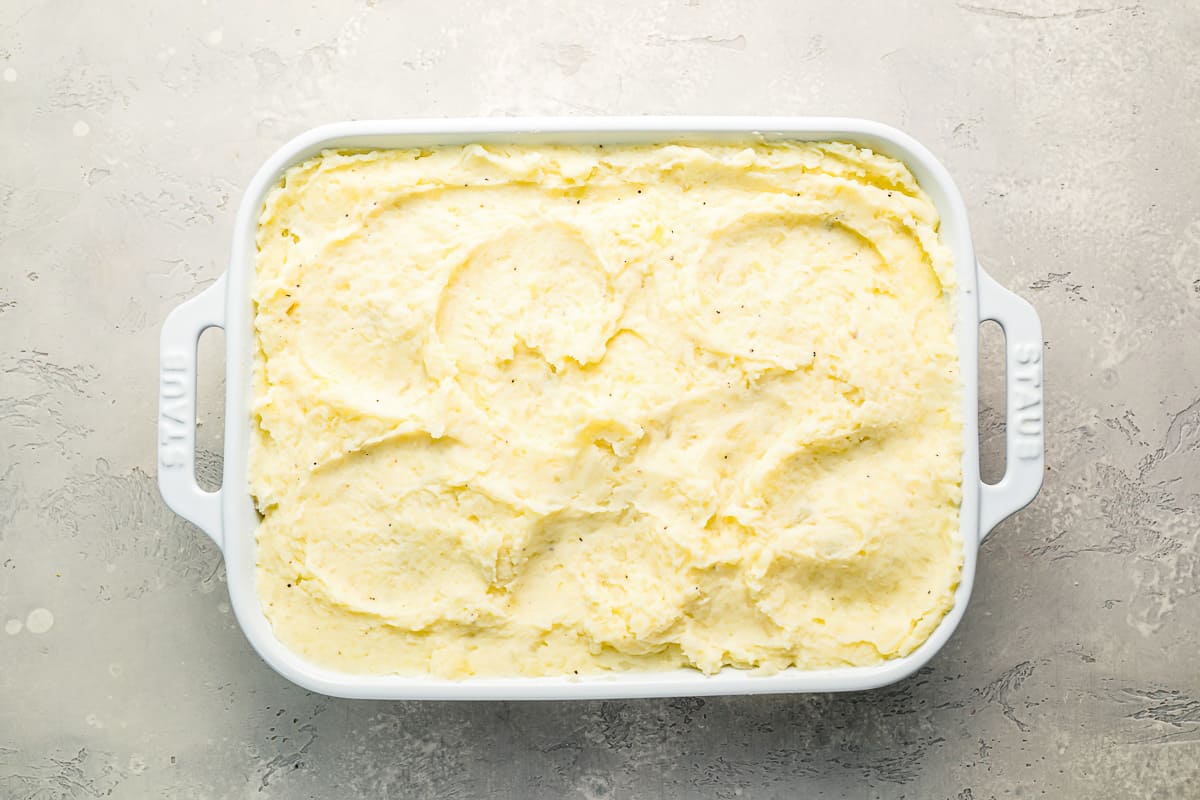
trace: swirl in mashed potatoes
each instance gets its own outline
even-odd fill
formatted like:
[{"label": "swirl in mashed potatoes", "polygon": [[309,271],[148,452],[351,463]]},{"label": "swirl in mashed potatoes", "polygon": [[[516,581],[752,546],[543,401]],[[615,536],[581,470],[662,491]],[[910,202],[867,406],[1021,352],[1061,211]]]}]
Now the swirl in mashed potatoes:
[{"label": "swirl in mashed potatoes", "polygon": [[352,672],[440,675],[548,675],[687,666],[711,673],[727,666],[768,670],[872,664],[909,653],[928,637],[952,604],[960,572],[961,419],[957,348],[952,335],[954,263],[938,237],[938,212],[902,163],[840,142],[636,146],[477,146],[324,154],[292,168],[267,199],[259,224],[255,290],[257,351],[250,480],[263,519],[257,533],[257,589],[277,637],[313,662]]}]

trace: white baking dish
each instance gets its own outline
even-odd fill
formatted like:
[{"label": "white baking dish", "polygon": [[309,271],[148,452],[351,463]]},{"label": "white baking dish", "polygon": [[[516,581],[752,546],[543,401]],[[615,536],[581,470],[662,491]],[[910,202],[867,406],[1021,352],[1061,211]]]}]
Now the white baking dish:
[{"label": "white baking dish", "polygon": [[[921,144],[895,129],[869,121],[828,118],[757,118],[643,117],[601,118],[368,121],[336,124],[311,130],[283,146],[256,173],[238,211],[229,270],[206,291],[175,308],[162,326],[158,468],[160,490],[169,507],[208,533],[224,553],[233,610],[252,645],[277,672],[307,689],[335,696],[388,699],[574,699],[860,690],[892,683],[918,670],[945,644],[963,616],[970,595],[980,540],[1001,520],[1029,503],[1039,491],[1043,473],[1042,342],[1040,321],[1030,305],[992,280],[976,263],[964,202],[945,168]],[[330,148],[402,148],[487,142],[604,144],[753,139],[840,140],[866,147],[905,162],[941,212],[941,236],[954,255],[958,276],[957,338],[963,383],[963,487],[960,525],[965,557],[954,606],[929,639],[910,655],[876,666],[803,671],[794,668],[769,676],[728,669],[710,677],[691,670],[563,678],[474,678],[462,680],[340,673],[308,662],[278,642],[259,605],[255,585],[255,531],[259,519],[246,485],[254,345],[252,296],[256,226],[264,198],[288,167]],[[202,492],[194,478],[196,344],[202,331],[213,326],[225,328],[227,380],[223,487],[217,492]],[[979,480],[977,421],[978,324],[985,319],[997,321],[1006,333],[1007,429],[1007,472],[999,484],[987,485]]]}]

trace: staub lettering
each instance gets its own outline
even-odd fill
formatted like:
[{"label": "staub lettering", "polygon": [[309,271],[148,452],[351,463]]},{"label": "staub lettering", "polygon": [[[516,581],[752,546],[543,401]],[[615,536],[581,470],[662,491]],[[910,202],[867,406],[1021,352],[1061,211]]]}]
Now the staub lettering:
[{"label": "staub lettering", "polygon": [[1041,456],[1043,428],[1042,399],[1042,371],[1040,343],[1016,343],[1013,348],[1012,385],[1009,400],[1010,407],[1009,420],[1016,457],[1025,460],[1035,460]]},{"label": "staub lettering", "polygon": [[178,468],[186,465],[189,451],[188,445],[192,428],[188,419],[190,379],[189,360],[184,353],[175,351],[163,353],[160,371],[160,419],[159,423],[160,443],[160,465],[166,468]]}]

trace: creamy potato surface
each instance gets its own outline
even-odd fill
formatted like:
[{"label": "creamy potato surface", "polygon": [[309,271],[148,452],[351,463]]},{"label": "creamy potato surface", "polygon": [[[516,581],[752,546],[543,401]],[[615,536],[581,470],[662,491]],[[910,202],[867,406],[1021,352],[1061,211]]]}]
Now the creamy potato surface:
[{"label": "creamy potato surface", "polygon": [[710,673],[727,666],[769,670],[873,664],[908,653],[926,639],[952,604],[960,572],[961,425],[958,356],[953,334],[954,270],[933,205],[901,163],[839,142],[581,147],[475,146],[324,154],[291,169],[267,199],[260,220],[254,296],[257,346],[250,479],[263,518],[257,533],[257,589],[275,633],[289,648],[318,663],[352,672],[440,675],[553,675],[690,666]]}]

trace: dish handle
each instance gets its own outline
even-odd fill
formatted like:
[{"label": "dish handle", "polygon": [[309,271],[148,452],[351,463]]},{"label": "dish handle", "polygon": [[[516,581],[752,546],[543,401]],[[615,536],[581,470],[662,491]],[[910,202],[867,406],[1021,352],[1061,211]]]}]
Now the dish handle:
[{"label": "dish handle", "polygon": [[210,327],[224,327],[225,293],[226,280],[223,276],[201,293],[178,306],[167,317],[162,328],[160,342],[160,368],[157,461],[158,482],[161,495],[171,509],[207,533],[220,548],[224,545],[221,512],[221,491],[209,492],[200,488],[195,479],[195,454],[197,347],[201,334]]},{"label": "dish handle", "polygon": [[1005,288],[979,266],[978,271],[979,321],[991,320],[1000,325],[1005,334],[1006,370],[1006,470],[1002,479],[994,484],[981,483],[979,533],[981,541],[1001,521],[1032,502],[1041,488],[1044,469],[1043,358],[1043,343],[1040,319],[1030,303]]}]

